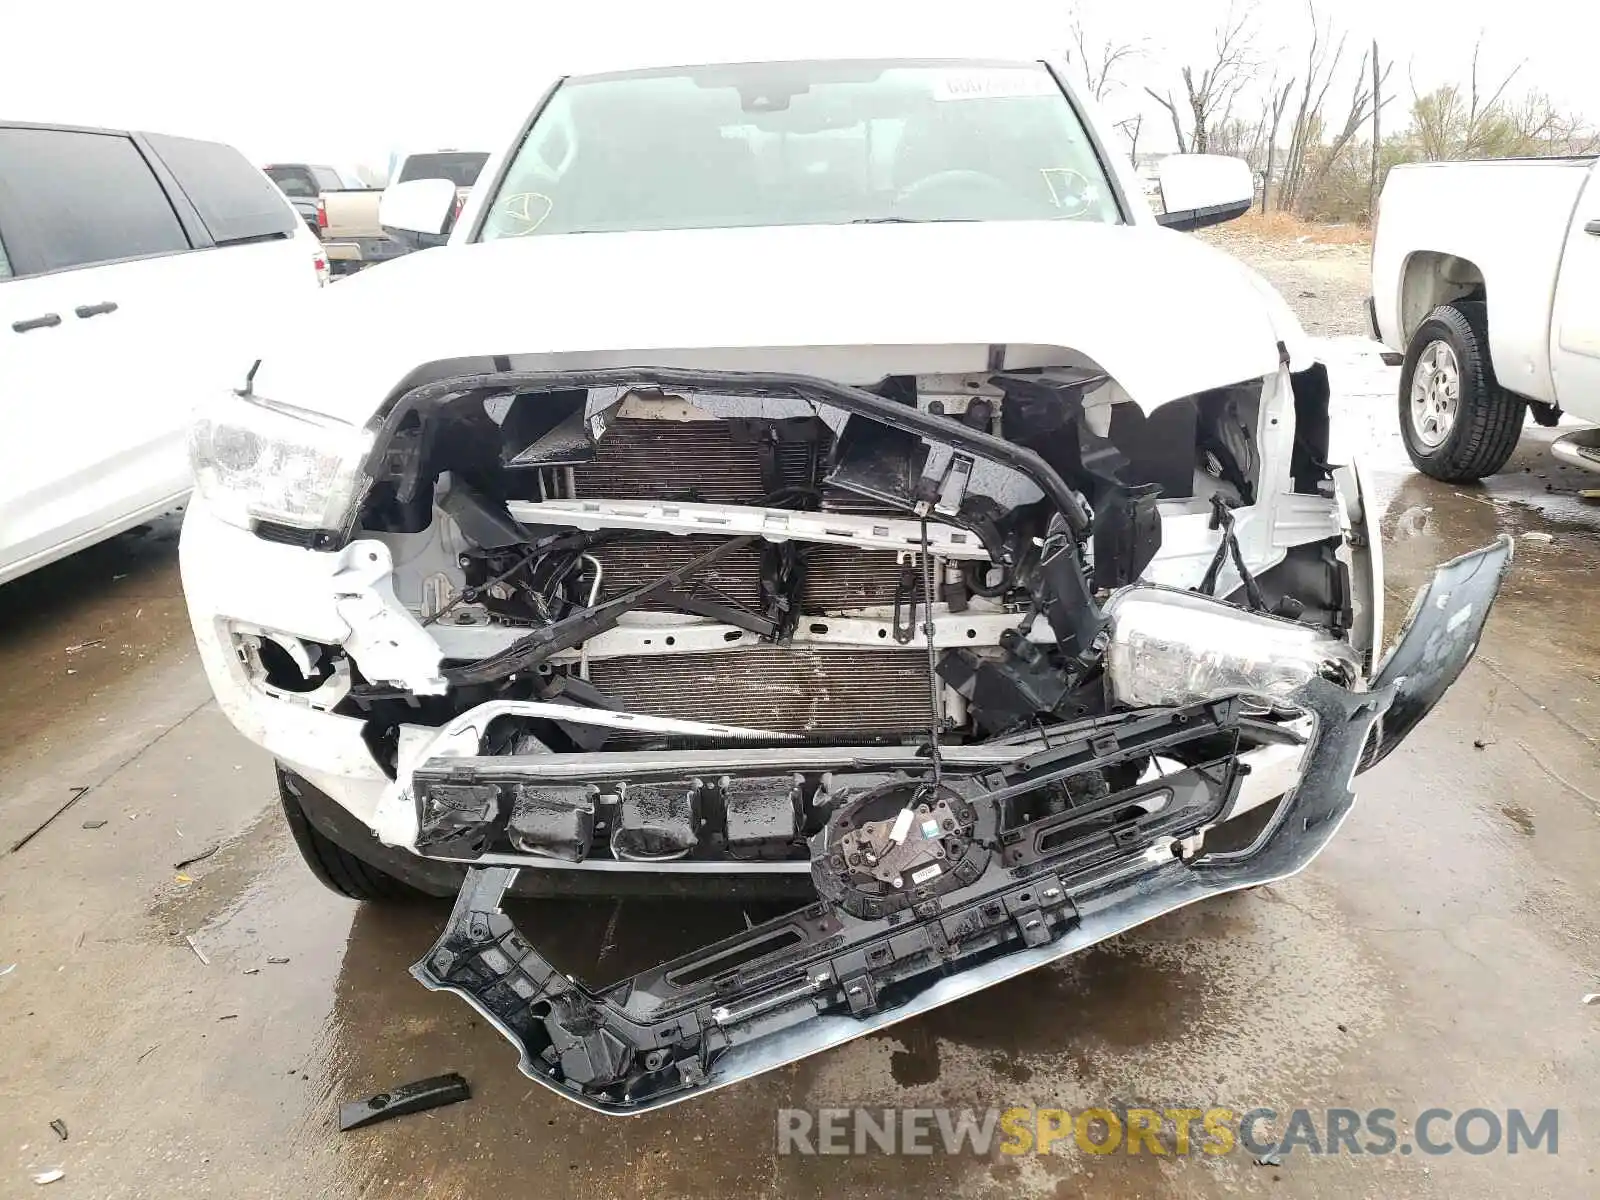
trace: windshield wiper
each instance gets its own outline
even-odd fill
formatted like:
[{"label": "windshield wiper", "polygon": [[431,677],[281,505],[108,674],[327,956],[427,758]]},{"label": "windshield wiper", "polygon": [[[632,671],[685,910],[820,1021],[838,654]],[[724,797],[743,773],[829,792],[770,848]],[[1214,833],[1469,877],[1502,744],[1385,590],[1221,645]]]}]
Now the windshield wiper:
[{"label": "windshield wiper", "polygon": [[884,224],[907,223],[971,223],[977,221],[977,218],[957,218],[953,217],[935,218],[913,218],[897,216],[882,216],[851,219],[848,224]]}]

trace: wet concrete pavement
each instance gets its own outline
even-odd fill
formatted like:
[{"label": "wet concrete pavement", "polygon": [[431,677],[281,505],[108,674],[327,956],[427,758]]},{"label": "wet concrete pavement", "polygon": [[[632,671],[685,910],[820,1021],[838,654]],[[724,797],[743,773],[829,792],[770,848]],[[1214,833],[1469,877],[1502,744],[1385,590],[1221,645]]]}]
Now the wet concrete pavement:
[{"label": "wet concrete pavement", "polygon": [[[0,590],[0,972],[0,1122],[0,1196],[35,1194],[32,1172],[63,1166],[52,1196],[924,1195],[1289,1196],[1581,1196],[1595,1192],[1600,1010],[1579,1000],[1599,988],[1600,652],[1594,640],[1600,520],[1543,450],[1550,432],[1532,429],[1511,468],[1481,488],[1446,487],[1410,473],[1393,432],[1393,400],[1381,395],[1340,413],[1340,433],[1378,461],[1392,628],[1434,563],[1511,531],[1518,557],[1477,659],[1440,708],[1389,761],[1362,779],[1360,803],[1331,849],[1297,879],[1179,912],[1055,969],[1038,972],[876,1037],[654,1116],[622,1121],[591,1116],[520,1077],[508,1045],[456,999],[424,992],[405,971],[434,938],[444,909],[362,907],[321,890],[300,862],[277,814],[269,764],[209,704],[182,613],[170,520]],[[781,1106],[1139,1105],[1394,1108],[1404,1121],[1427,1107],[1560,1109],[1560,1154],[1305,1158],[1259,1167],[1247,1153],[1176,1160],[1140,1156],[775,1158],[775,1110]],[[524,905],[519,922],[552,938],[563,967],[610,979],[744,923],[737,906],[622,902]],[[449,1069],[471,1079],[471,1102],[348,1135],[336,1132],[337,1102]],[[89,789],[20,850],[5,851],[83,788]],[[1374,389],[1388,378],[1368,360]]]}]

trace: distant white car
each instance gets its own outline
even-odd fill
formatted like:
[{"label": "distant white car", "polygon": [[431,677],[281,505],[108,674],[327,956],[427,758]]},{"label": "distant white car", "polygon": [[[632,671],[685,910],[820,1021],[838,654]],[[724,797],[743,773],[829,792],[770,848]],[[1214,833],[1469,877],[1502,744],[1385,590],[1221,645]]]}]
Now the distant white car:
[{"label": "distant white car", "polygon": [[237,363],[267,321],[318,291],[320,246],[281,193],[232,146],[158,134],[0,123],[0,402],[5,416],[0,442],[0,583],[115,534],[183,501],[191,486],[184,444],[196,397],[214,393],[237,374]]},{"label": "distant white car", "polygon": [[[1554,425],[1562,414],[1600,423],[1600,168],[1594,159],[1499,160],[1413,165],[1391,171],[1382,194],[1372,262],[1373,336],[1405,356],[1398,400],[1401,430],[1411,459],[1422,472],[1445,481],[1471,481],[1496,473],[1512,455],[1529,409],[1540,424]],[[1600,471],[1600,436],[1585,429],[1558,440],[1552,448],[1558,458]]]}]

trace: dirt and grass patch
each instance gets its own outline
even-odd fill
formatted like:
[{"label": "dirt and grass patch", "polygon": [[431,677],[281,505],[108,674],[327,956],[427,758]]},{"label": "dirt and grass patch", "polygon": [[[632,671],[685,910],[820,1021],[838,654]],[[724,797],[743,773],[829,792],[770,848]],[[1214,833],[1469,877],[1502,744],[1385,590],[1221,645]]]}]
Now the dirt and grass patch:
[{"label": "dirt and grass patch", "polygon": [[1368,226],[1360,224],[1326,224],[1305,221],[1290,213],[1276,211],[1265,213],[1253,210],[1230,224],[1230,229],[1267,240],[1303,242],[1326,245],[1365,245],[1370,243],[1372,231]]}]

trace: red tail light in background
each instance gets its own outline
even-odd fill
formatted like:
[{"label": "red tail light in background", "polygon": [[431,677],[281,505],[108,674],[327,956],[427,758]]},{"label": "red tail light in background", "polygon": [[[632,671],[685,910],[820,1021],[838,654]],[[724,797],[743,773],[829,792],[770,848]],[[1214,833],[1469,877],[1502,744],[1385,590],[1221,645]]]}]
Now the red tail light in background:
[{"label": "red tail light in background", "polygon": [[328,225],[325,201],[320,195],[316,202],[316,207],[317,223],[319,230],[325,229]]}]

